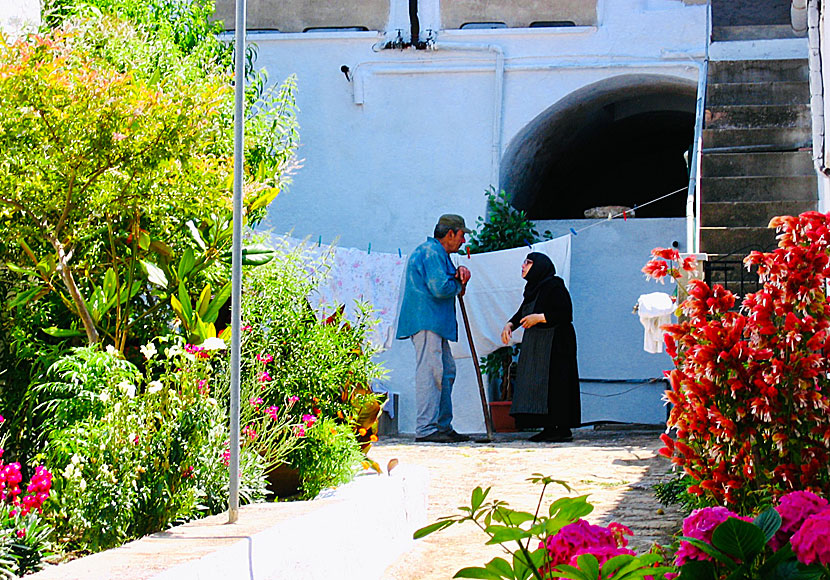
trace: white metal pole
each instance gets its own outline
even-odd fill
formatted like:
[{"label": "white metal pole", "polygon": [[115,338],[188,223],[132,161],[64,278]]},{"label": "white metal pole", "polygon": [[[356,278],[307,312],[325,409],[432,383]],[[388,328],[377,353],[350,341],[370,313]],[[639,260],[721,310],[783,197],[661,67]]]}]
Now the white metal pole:
[{"label": "white metal pole", "polygon": [[244,138],[244,92],[246,5],[246,0],[236,0],[235,33],[235,57],[234,160],[232,269],[231,320],[232,335],[231,340],[230,426],[229,499],[228,523],[237,522],[239,509],[240,427],[240,385],[241,313],[242,257],[242,220]]}]

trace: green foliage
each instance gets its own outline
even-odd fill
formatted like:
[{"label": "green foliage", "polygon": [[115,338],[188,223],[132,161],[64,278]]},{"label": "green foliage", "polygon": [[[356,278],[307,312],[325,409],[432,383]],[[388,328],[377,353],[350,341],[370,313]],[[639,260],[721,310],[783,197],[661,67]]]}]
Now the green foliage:
[{"label": "green foliage", "polygon": [[376,350],[366,339],[375,322],[368,308],[364,307],[356,320],[350,323],[337,314],[326,323],[311,307],[308,299],[327,272],[325,262],[315,261],[303,247],[293,249],[281,248],[273,262],[246,272],[246,291],[243,296],[242,309],[246,329],[242,337],[242,367],[244,375],[256,376],[260,371],[257,355],[271,356],[274,360],[265,367],[271,378],[256,385],[265,406],[282,404],[286,397],[295,396],[299,399],[294,408],[295,415],[309,414],[340,418],[349,423],[356,411],[350,398],[356,387],[365,387],[384,374],[383,368],[372,360]]},{"label": "green foliage", "polygon": [[732,580],[821,580],[830,577],[830,572],[821,564],[805,565],[798,562],[788,541],[775,551],[767,545],[782,525],[782,518],[774,508],[769,508],[760,514],[751,522],[731,517],[719,524],[712,533],[710,543],[694,538],[681,536],[680,540],[687,542],[705,553],[709,559],[689,559],[680,568],[679,580],[705,580],[717,578],[728,578]]},{"label": "green foliage", "polygon": [[[113,353],[95,353],[93,348],[79,349],[58,364],[61,369],[72,369],[71,380],[92,395],[100,385],[94,412],[84,415],[64,413],[66,421],[48,434],[48,444],[43,455],[47,466],[52,470],[55,498],[50,500],[50,520],[58,540],[65,548],[95,551],[118,545],[127,540],[163,529],[171,523],[192,518],[220,508],[226,495],[222,488],[227,485],[227,468],[220,468],[228,440],[226,415],[204,387],[209,381],[212,356],[198,357],[183,350],[178,343],[167,347],[163,359],[148,371],[162,370],[161,378],[145,377]],[[243,457],[243,499],[260,499],[263,495],[263,466],[258,457],[246,453]],[[52,386],[42,392],[66,394],[67,381],[59,388]],[[126,377],[118,383],[108,382],[105,378],[121,376],[126,371]],[[101,364],[86,364],[90,358]]]},{"label": "green foliage", "polygon": [[662,578],[671,568],[658,566],[663,557],[655,554],[635,555],[620,555],[609,559],[600,567],[597,558],[592,554],[583,554],[578,557],[577,566],[554,565],[545,546],[548,538],[593,511],[593,506],[587,502],[587,496],[559,498],[550,504],[547,516],[540,512],[547,487],[552,484],[560,485],[570,492],[571,488],[563,481],[535,473],[528,481],[542,486],[535,513],[512,510],[506,502],[499,500],[487,500],[491,488],[476,487],[472,492],[469,506],[459,506],[460,515],[446,516],[414,533],[414,539],[422,538],[432,533],[463,522],[472,522],[489,537],[485,544],[501,544],[511,559],[495,558],[482,567],[469,567],[458,571],[454,577],[496,580],[503,579],[514,580],[570,578],[578,580],[633,580],[647,577]]},{"label": "green foliage", "polygon": [[664,506],[679,505],[682,511],[688,514],[694,509],[708,506],[708,502],[696,495],[690,493],[686,490],[697,481],[690,476],[683,473],[677,473],[674,477],[654,484],[653,489],[657,500]]},{"label": "green foliage", "polygon": [[336,423],[332,418],[324,418],[316,421],[306,432],[304,444],[296,448],[289,454],[288,463],[299,470],[303,496],[314,499],[324,488],[334,487],[351,481],[364,458],[351,427]]},{"label": "green foliage", "polygon": [[492,186],[485,194],[487,198],[487,220],[478,217],[475,231],[471,233],[467,245],[472,253],[480,253],[508,249],[530,245],[542,239],[550,239],[551,235],[548,230],[541,237],[532,221],[527,218],[524,211],[513,208],[505,191],[501,190],[498,194]]}]

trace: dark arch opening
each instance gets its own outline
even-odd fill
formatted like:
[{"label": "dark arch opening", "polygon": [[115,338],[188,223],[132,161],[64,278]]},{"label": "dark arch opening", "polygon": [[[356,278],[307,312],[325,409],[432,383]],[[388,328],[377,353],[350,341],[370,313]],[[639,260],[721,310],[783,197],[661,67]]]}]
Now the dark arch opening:
[{"label": "dark arch opening", "polygon": [[[657,75],[621,75],[584,87],[556,103],[529,123],[511,142],[502,160],[500,181],[515,207],[526,211],[530,219],[581,219],[588,208],[613,205],[634,207],[688,185],[688,172],[684,154],[692,144],[694,132],[696,85],[693,81]],[[680,192],[662,201],[638,209],[636,217],[680,217],[685,215],[685,192]]]}]

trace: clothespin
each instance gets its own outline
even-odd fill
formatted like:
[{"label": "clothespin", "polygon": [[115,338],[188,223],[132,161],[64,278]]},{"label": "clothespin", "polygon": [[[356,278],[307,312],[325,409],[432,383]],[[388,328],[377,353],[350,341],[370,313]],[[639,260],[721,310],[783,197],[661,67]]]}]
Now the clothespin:
[{"label": "clothespin", "polygon": [[401,259],[402,255],[400,248],[398,248],[399,259],[400,257]]},{"label": "clothespin", "polygon": [[578,232],[572,227],[570,228],[569,228],[571,233],[574,235],[578,235]]},{"label": "clothespin", "polygon": [[367,254],[371,254],[371,241],[368,246]]},{"label": "clothespin", "polygon": [[528,247],[532,250],[532,245],[525,237],[523,240]]},{"label": "clothespin", "polygon": [[322,237],[321,234],[318,238],[318,242],[317,247],[320,247],[321,245]]},{"label": "clothespin", "polygon": [[623,215],[624,221],[627,221],[627,215],[626,211],[623,211]]},{"label": "clothespin", "polygon": [[471,259],[470,250],[469,246],[467,246],[466,249],[467,258],[470,259]]}]

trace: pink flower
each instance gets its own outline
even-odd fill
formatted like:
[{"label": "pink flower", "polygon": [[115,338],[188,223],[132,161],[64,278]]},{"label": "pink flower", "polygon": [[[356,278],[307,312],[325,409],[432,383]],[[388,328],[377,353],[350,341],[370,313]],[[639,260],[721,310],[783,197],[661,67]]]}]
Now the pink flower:
[{"label": "pink flower", "polygon": [[302,421],[306,424],[306,427],[311,427],[315,423],[317,418],[313,415],[308,414],[304,414],[302,417]]},{"label": "pink flower", "polygon": [[24,528],[16,530],[16,536],[20,539],[21,539],[25,538],[26,532],[26,528]]},{"label": "pink flower", "polygon": [[[731,517],[740,519],[744,521],[751,521],[751,518],[741,517],[724,507],[708,507],[693,511],[683,522],[682,529],[682,535],[703,541],[711,544],[712,533],[716,527]],[[686,541],[681,541],[680,546],[676,554],[675,565],[680,566],[690,560],[712,560],[711,556]]]},{"label": "pink flower", "polygon": [[806,565],[819,563],[826,566],[830,563],[830,544],[827,540],[830,535],[830,508],[808,517],[800,528],[790,539],[791,546],[799,562]]},{"label": "pink flower", "polygon": [[265,364],[269,363],[273,360],[273,356],[269,354],[257,354],[256,356],[257,360]]},{"label": "pink flower", "polygon": [[3,416],[1,414],[0,416],[0,424],[2,424],[5,420]]},{"label": "pink flower", "polygon": [[306,433],[305,427],[302,425],[296,425],[293,429],[293,433],[296,437],[300,438],[305,437]]},{"label": "pink flower", "polygon": [[288,398],[288,402],[291,406],[292,405],[299,401],[299,397],[295,396],[291,396]]},{"label": "pink flower", "polygon": [[250,426],[247,426],[242,429],[242,433],[248,437],[250,441],[254,441],[256,439],[257,435],[256,431]]},{"label": "pink flower", "polygon": [[600,565],[615,556],[624,554],[635,555],[633,551],[625,547],[628,543],[624,536],[631,533],[629,529],[619,524],[612,524],[607,527],[593,525],[582,519],[567,525],[555,534],[545,539],[544,546],[548,552],[551,562],[551,569],[561,564],[576,565],[578,556],[585,554],[591,554],[597,557]]},{"label": "pink flower", "polygon": [[279,408],[278,406],[269,406],[265,411],[266,414],[274,420],[276,421],[278,417],[277,416],[277,415]]},{"label": "pink flower", "polygon": [[808,517],[823,511],[828,507],[828,501],[808,491],[794,491],[781,497],[779,504],[776,508],[782,520],[781,526],[776,534],[770,541],[770,546],[776,551],[787,543],[792,535],[799,529]]},{"label": "pink flower", "polygon": [[249,399],[249,403],[253,406],[258,407],[263,404],[263,399],[260,397],[252,397]]},{"label": "pink flower", "polygon": [[272,380],[272,378],[267,371],[262,371],[259,375],[259,381],[262,382],[267,382]]}]

